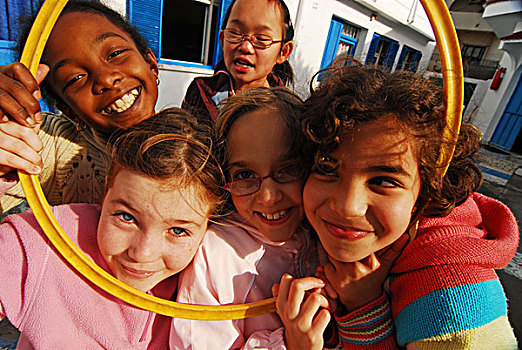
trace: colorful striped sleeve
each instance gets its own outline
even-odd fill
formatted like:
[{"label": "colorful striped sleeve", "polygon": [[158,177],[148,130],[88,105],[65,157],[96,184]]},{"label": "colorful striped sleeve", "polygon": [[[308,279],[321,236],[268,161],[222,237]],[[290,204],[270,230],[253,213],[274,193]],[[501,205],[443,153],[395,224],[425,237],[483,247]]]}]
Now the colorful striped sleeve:
[{"label": "colorful striped sleeve", "polygon": [[387,296],[383,293],[379,298],[361,308],[354,311],[344,316],[335,316],[338,327],[339,335],[345,349],[365,349],[369,348],[378,350],[391,349],[397,349],[395,338],[393,323],[391,316],[390,307]]},{"label": "colorful striped sleeve", "polygon": [[[396,339],[399,346],[415,349],[466,349],[470,348],[491,349],[517,349],[516,340],[507,317],[507,303],[501,284],[492,269],[481,269],[477,267],[454,266],[448,265],[425,268],[398,277],[391,283],[391,292]],[[464,274],[462,270],[474,270]]]}]

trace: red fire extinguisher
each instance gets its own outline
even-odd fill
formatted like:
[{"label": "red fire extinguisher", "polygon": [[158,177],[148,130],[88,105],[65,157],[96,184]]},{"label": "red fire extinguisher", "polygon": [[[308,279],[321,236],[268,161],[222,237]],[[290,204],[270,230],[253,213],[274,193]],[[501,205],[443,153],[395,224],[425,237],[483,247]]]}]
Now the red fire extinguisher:
[{"label": "red fire extinguisher", "polygon": [[496,72],[492,80],[492,82],[489,89],[496,90],[499,88],[500,83],[501,83],[506,71],[506,68],[502,67],[500,67]]}]

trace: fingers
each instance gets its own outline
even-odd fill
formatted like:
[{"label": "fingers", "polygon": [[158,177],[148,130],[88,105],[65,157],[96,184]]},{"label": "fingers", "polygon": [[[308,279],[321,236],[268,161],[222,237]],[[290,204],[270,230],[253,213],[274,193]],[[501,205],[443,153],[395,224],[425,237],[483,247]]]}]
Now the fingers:
[{"label": "fingers", "polygon": [[[34,126],[42,121],[42,117],[39,104],[37,98],[41,97],[39,86],[37,81],[26,67],[18,61],[9,65],[0,67],[0,120],[6,121],[6,116],[14,119],[24,126]],[[39,74],[39,78],[43,79],[47,73],[45,68],[41,67]]]},{"label": "fingers", "polygon": [[35,131],[31,128],[24,127],[13,121],[8,122],[0,125],[0,163],[2,175],[13,169],[18,169],[23,170],[30,174],[37,174],[41,171],[42,161],[41,157],[39,153],[43,146]]},{"label": "fingers", "polygon": [[[287,316],[292,319],[298,316],[300,311],[302,301],[304,300],[306,292],[315,289],[323,288],[325,285],[323,281],[313,277],[308,277],[295,280],[291,284],[289,291],[288,296]],[[328,303],[324,297],[323,297],[326,302],[326,308]]]}]

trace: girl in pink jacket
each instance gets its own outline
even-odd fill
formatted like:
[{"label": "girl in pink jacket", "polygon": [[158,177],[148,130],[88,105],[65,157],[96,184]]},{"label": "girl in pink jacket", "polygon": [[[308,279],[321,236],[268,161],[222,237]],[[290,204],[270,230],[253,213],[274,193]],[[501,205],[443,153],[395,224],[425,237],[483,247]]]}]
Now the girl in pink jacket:
[{"label": "girl in pink jacket", "polygon": [[[304,219],[302,200],[302,188],[306,175],[307,163],[304,155],[303,136],[300,130],[302,100],[286,88],[251,88],[226,100],[216,121],[217,138],[220,143],[230,199],[229,204],[235,213],[211,227],[193,262],[181,275],[178,301],[191,303],[216,305],[237,304],[262,300],[272,296],[272,285],[279,282],[285,272],[297,276],[313,275],[318,264],[316,246]],[[267,348],[274,349],[284,346],[282,323],[276,313],[246,319],[230,321],[193,321],[174,319],[171,331],[171,349],[208,349]]]},{"label": "girl in pink jacket", "polygon": [[[210,131],[199,125],[196,119],[179,109],[169,109],[123,132],[114,142],[111,155],[112,160],[102,204],[71,204],[53,207],[53,212],[74,243],[91,259],[102,268],[130,286],[157,297],[171,299],[176,297],[178,273],[191,261],[205,234],[209,218],[221,202],[223,182],[221,169],[213,153],[213,143]],[[134,307],[110,295],[84,278],[58,254],[45,235],[31,212],[7,217],[0,226],[0,274],[2,281],[0,288],[0,318],[7,317],[21,332],[18,349],[167,349],[170,318]]]}]

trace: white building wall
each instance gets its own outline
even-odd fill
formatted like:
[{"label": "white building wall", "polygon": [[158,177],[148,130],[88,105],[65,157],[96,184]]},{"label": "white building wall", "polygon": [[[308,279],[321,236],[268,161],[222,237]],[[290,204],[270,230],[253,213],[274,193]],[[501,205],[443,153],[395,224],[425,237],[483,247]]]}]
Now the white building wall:
[{"label": "white building wall", "polygon": [[[434,36],[422,6],[419,4],[416,11],[416,15],[410,14],[410,19],[414,18],[413,23],[408,24],[408,16],[413,2],[398,0],[365,1],[361,0],[356,3],[352,1],[324,0],[301,0],[296,25],[295,50],[290,60],[296,74],[295,90],[304,97],[308,95],[310,78],[319,70],[326,43],[331,20],[335,16],[363,29],[355,53],[355,57],[364,61],[374,33],[377,33],[398,41],[401,45],[397,54],[394,69],[404,44],[422,52],[422,59],[420,63],[420,69],[425,68],[428,64],[435,47]],[[377,20],[369,20],[373,12],[377,14]]]},{"label": "white building wall", "polygon": [[[364,29],[361,36],[355,55],[358,59],[365,59],[374,32],[398,41],[401,45],[397,54],[396,63],[404,44],[422,52],[421,69],[427,66],[435,46],[433,34],[427,18],[420,3],[414,8],[411,0],[285,0],[290,10],[295,29],[294,48],[290,61],[295,73],[295,90],[303,96],[307,96],[308,88],[311,77],[319,70],[324,51],[332,16],[336,16]],[[160,92],[157,109],[167,106],[180,106],[186,89],[195,76],[212,74],[212,70],[203,68],[185,67],[174,64],[160,64]],[[126,0],[102,0],[107,4],[121,13],[125,14]],[[371,13],[377,13],[377,20],[370,21]]]}]

